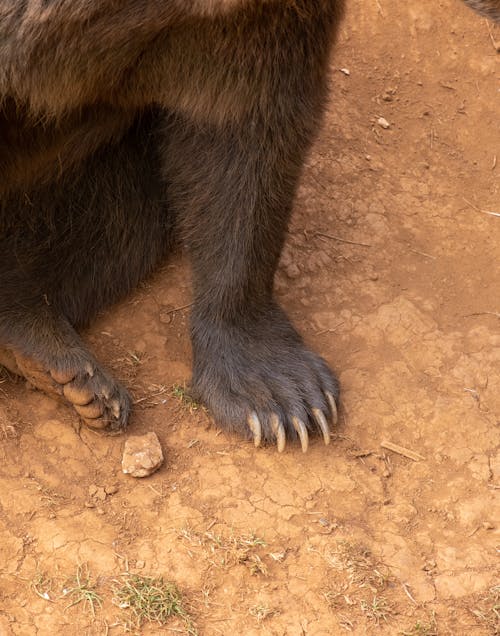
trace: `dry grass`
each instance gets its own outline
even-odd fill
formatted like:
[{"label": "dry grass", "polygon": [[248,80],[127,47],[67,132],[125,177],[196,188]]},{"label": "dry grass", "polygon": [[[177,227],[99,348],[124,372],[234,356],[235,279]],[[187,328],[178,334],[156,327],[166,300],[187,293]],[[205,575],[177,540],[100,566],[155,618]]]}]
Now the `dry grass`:
[{"label": "dry grass", "polygon": [[[0,441],[2,440],[13,439],[17,437],[17,430],[16,426],[17,422],[10,411],[2,406],[0,413]],[[2,377],[0,374],[0,384],[2,381]]]},{"label": "dry grass", "polygon": [[322,555],[332,569],[345,575],[347,579],[348,588],[367,589],[374,594],[386,588],[389,577],[389,573],[385,567],[377,563],[370,551],[365,547],[360,544],[354,543],[347,541],[338,541],[335,547]]},{"label": "dry grass", "polygon": [[125,574],[121,580],[116,580],[113,589],[113,603],[120,608],[129,610],[132,616],[132,624],[138,629],[146,622],[154,622],[160,625],[165,625],[173,616],[181,619],[184,624],[185,633],[193,636],[197,636],[197,630],[191,617],[185,608],[182,597],[177,587],[173,582],[167,581],[160,577],[151,577],[132,574]]},{"label": "dry grass", "polygon": [[279,611],[268,606],[264,604],[258,604],[249,608],[249,614],[255,618],[259,624],[266,619],[270,617],[279,613]]},{"label": "dry grass", "polygon": [[361,609],[368,619],[373,621],[378,625],[382,621],[387,622],[388,618],[392,612],[392,607],[384,596],[373,596],[371,600],[361,599],[360,604]]},{"label": "dry grass", "polygon": [[164,396],[169,393],[168,387],[164,385],[151,384],[143,391],[141,397],[134,398],[134,405],[142,409],[152,408],[160,404],[164,404],[167,400]]},{"label": "dry grass", "polygon": [[30,583],[30,587],[35,594],[41,598],[47,601],[51,601],[55,600],[51,596],[53,588],[53,582],[52,578],[48,576],[46,572],[38,572]]},{"label": "dry grass", "polygon": [[191,413],[202,410],[205,408],[197,402],[190,394],[188,388],[184,385],[174,384],[172,387],[172,396],[178,400],[180,404],[183,408]]},{"label": "dry grass", "polygon": [[56,604],[63,599],[70,602],[63,608],[66,610],[82,603],[82,608],[90,613],[93,621],[96,617],[97,610],[102,607],[105,598],[111,596],[111,603],[128,612],[123,620],[118,620],[114,625],[123,627],[126,633],[139,633],[144,623],[151,622],[164,626],[172,619],[178,618],[182,623],[180,630],[175,623],[167,628],[178,633],[183,633],[189,636],[199,636],[192,617],[186,608],[186,604],[176,585],[160,576],[155,577],[132,574],[127,572],[104,587],[103,595],[97,591],[97,582],[92,579],[87,563],[77,567],[75,575],[68,578],[61,592],[61,583],[55,582],[53,578],[45,572],[38,572],[30,582],[30,587],[34,594],[45,601]]},{"label": "dry grass", "polygon": [[378,562],[367,548],[360,544],[347,541],[337,541],[332,549],[319,553],[331,569],[331,574],[328,587],[324,590],[323,595],[329,606],[338,617],[340,626],[347,631],[352,631],[355,627],[353,617],[357,614],[356,607],[369,620],[374,622],[378,625],[388,621],[393,611],[393,607],[382,593],[387,588],[390,578],[388,570]]},{"label": "dry grass", "polygon": [[232,533],[227,536],[209,531],[202,532],[187,528],[178,531],[178,536],[189,544],[193,548],[200,548],[206,560],[212,565],[219,568],[224,568],[240,564],[246,565],[253,574],[267,575],[267,567],[263,560],[262,548],[266,547],[265,541],[253,534],[236,535]]},{"label": "dry grass", "polygon": [[479,623],[487,628],[493,636],[500,636],[500,585],[496,585],[489,589],[487,593],[479,599],[475,607],[474,607],[469,610]]},{"label": "dry grass", "polygon": [[413,626],[407,630],[403,631],[401,636],[438,636],[437,625],[433,615],[429,621],[425,621],[417,620]]}]

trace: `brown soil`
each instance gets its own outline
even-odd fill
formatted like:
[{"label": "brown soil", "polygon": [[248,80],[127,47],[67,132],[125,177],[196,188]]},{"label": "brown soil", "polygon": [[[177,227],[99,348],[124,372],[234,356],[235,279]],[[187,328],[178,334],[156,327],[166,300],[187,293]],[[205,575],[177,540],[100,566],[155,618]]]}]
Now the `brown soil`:
[{"label": "brown soil", "polygon": [[[81,427],[70,410],[6,377],[0,385],[0,635],[121,634],[127,629],[128,611],[112,604],[112,581],[127,571],[175,580],[201,634],[329,635],[334,634],[493,634],[498,603],[498,513],[494,503],[500,483],[498,422],[500,414],[500,218],[483,211],[500,212],[499,60],[486,23],[455,0],[407,2],[375,0],[363,3],[351,2],[331,66],[332,97],[322,132],[308,163],[277,282],[279,297],[308,342],[336,368],[343,388],[341,422],[329,448],[316,439],[306,456],[292,446],[281,455],[218,432],[203,412],[181,399],[171,386],[189,381],[188,305],[190,301],[189,271],[184,258],[176,258],[130,298],[104,315],[85,336],[97,354],[131,390],[136,402],[129,433],[157,432],[167,460],[160,471],[142,482],[120,473],[124,437],[106,437]],[[86,564],[104,605],[95,612],[62,596],[78,566]],[[175,619],[164,626],[144,624],[140,634],[183,633],[183,623]],[[422,456],[418,462],[381,447],[386,440]],[[500,29],[491,27],[492,36],[500,41]]]}]

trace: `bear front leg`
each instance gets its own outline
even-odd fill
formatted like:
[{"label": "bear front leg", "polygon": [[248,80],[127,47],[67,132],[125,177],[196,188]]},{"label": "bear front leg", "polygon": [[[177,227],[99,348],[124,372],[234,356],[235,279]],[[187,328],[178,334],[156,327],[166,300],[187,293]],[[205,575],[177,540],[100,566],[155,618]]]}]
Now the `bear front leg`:
[{"label": "bear front leg", "polygon": [[323,359],[308,349],[273,296],[273,280],[283,243],[306,144],[288,143],[278,130],[261,130],[251,124],[243,128],[206,126],[173,117],[165,129],[164,161],[170,200],[177,212],[184,239],[190,252],[194,276],[194,303],[191,322],[193,353],[193,391],[195,396],[210,409],[218,423],[226,429],[254,439],[256,447],[264,441],[275,441],[279,451],[283,451],[287,439],[299,438],[304,452],[308,446],[309,433],[318,429],[327,445],[330,440],[329,420],[335,423],[339,384]]}]

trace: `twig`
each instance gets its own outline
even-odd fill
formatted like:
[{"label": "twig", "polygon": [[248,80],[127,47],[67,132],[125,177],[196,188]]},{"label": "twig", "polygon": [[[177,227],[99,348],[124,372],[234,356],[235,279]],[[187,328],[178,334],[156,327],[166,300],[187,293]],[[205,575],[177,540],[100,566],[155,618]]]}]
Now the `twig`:
[{"label": "twig", "polygon": [[410,248],[409,247],[409,251],[422,256],[435,260],[436,258],[436,257],[430,254],[420,251]]},{"label": "twig", "polygon": [[356,451],[348,451],[348,455],[354,458],[359,458],[361,459],[369,456],[373,454],[373,451],[367,450],[360,450]]},{"label": "twig", "polygon": [[492,33],[492,31],[488,20],[485,20],[489,33],[490,38],[494,48],[497,53],[500,53],[500,44],[497,43]]},{"label": "twig", "polygon": [[384,441],[379,445],[383,448],[389,450],[413,460],[414,461],[425,460],[425,457],[422,456],[415,452],[405,448],[397,444],[388,441]]},{"label": "twig", "polygon": [[157,396],[162,395],[166,392],[166,388],[155,393],[149,394],[143,397],[133,401],[134,406],[135,405],[141,403],[147,400]]},{"label": "twig", "polygon": [[162,313],[165,314],[171,314],[175,312],[183,310],[191,307],[192,305],[193,307],[194,302],[192,302],[185,305],[177,307],[167,310],[163,310]]},{"label": "twig", "polygon": [[411,601],[416,605],[418,605],[417,601],[414,599],[409,590],[409,584],[407,583],[402,583],[402,586],[405,592]]},{"label": "twig", "polygon": [[482,213],[497,217],[500,217],[500,213],[479,208],[471,202],[469,201],[464,197],[462,197],[465,202],[472,207],[477,211]]},{"label": "twig", "polygon": [[325,334],[326,333],[331,333],[335,332],[338,328],[344,324],[344,322],[340,322],[332,328],[324,329],[319,331],[315,333],[316,336]]},{"label": "twig", "polygon": [[370,244],[348,240],[337,236],[328,234],[321,232],[317,232],[316,231],[315,236],[320,236],[333,240],[353,245],[361,246],[366,247],[372,247],[372,245]]},{"label": "twig", "polygon": [[491,315],[496,317],[500,319],[500,312],[486,311],[484,312],[476,312],[469,314],[464,315],[464,317],[480,316],[487,315]]}]

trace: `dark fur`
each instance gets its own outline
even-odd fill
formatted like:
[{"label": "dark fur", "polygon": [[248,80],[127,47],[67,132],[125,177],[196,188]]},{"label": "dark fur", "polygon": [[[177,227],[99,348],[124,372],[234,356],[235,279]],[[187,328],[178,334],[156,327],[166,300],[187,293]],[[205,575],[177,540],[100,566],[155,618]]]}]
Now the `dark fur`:
[{"label": "dark fur", "polygon": [[[328,58],[342,6],[341,0],[214,2],[97,2],[55,1],[39,3],[0,2],[0,89],[3,101],[0,116],[0,344],[58,373],[76,367],[80,383],[90,374],[103,373],[73,329],[87,324],[99,310],[126,294],[166,256],[175,233],[189,248],[194,274],[192,333],[194,360],[193,389],[222,425],[248,434],[247,415],[256,410],[262,422],[264,438],[272,438],[270,414],[278,413],[289,435],[295,435],[290,419],[295,415],[307,422],[314,406],[329,414],[325,391],[337,394],[337,384],[324,362],[307,349],[273,298],[273,277],[281,250],[300,171],[323,109]],[[123,424],[129,407],[123,404],[119,424]]]},{"label": "dark fur", "polygon": [[[271,413],[279,415],[289,437],[295,435],[291,419],[298,416],[310,425],[314,407],[328,414],[326,391],[337,395],[337,383],[322,359],[308,350],[273,298],[273,281],[303,160],[317,129],[325,98],[328,59],[344,0],[45,0],[0,0],[0,345],[58,375],[72,369],[79,384],[87,383],[104,401],[112,393],[121,405],[117,425],[125,425],[129,409],[126,394],[100,367],[74,330],[87,324],[104,307],[124,296],[167,255],[174,236],[180,237],[189,248],[194,274],[192,325],[194,391],[222,425],[248,435],[247,415],[254,410],[262,421],[264,438],[272,439]],[[476,8],[497,16],[498,2],[469,1]]]},{"label": "dark fur", "polygon": [[497,22],[500,22],[500,0],[463,0],[466,4],[479,13]]}]

